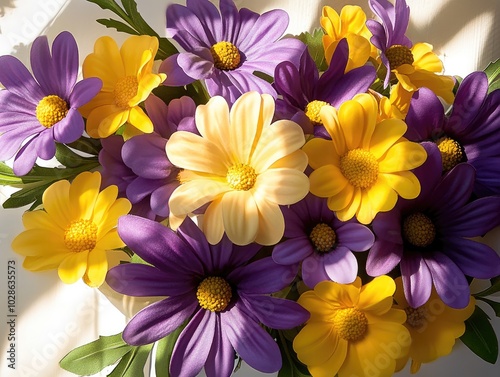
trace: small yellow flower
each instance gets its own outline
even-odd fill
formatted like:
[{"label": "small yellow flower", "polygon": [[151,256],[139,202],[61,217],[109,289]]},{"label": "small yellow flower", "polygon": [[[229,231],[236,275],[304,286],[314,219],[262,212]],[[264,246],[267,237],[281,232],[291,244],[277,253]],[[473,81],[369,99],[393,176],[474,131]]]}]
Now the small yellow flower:
[{"label": "small yellow flower", "polygon": [[346,71],[365,65],[371,55],[376,55],[376,49],[370,42],[371,33],[366,26],[366,15],[360,6],[347,5],[342,8],[340,15],[332,8],[328,6],[323,7],[322,14],[320,22],[325,34],[322,39],[327,63],[330,64],[335,49],[341,39],[346,38],[349,46],[349,57]]},{"label": "small yellow flower", "polygon": [[307,157],[301,149],[305,141],[303,132],[299,125],[289,120],[282,120],[272,123],[275,107],[274,100],[270,95],[248,92],[241,96],[233,105],[230,112],[227,102],[220,96],[213,97],[208,103],[197,108],[195,120],[201,136],[190,132],[179,131],[173,134],[167,143],[166,150],[171,162],[184,170],[180,176],[181,185],[174,191],[169,200],[171,226],[176,229],[188,214],[207,204],[200,226],[211,244],[217,244],[225,233],[234,244],[243,245],[255,242],[265,245],[272,245],[280,240],[284,232],[284,220],[280,206],[296,203],[307,195],[309,188],[308,178],[303,172],[307,165]]},{"label": "small yellow flower", "polygon": [[310,175],[310,190],[316,196],[328,198],[328,207],[335,212],[340,220],[347,221],[355,216],[362,224],[369,224],[378,212],[390,211],[395,205],[399,196],[408,199],[415,199],[420,194],[420,183],[411,170],[421,165],[427,157],[425,150],[420,144],[409,141],[401,136],[406,132],[407,126],[402,120],[391,118],[378,121],[380,117],[377,100],[371,95],[363,93],[358,95],[352,100],[344,102],[337,111],[334,107],[325,107],[320,111],[323,123],[332,140],[312,138],[303,148],[309,159],[309,164],[314,170]]},{"label": "small yellow flower", "polygon": [[159,86],[166,78],[165,74],[153,74],[153,65],[155,56],[158,49],[158,38],[148,36],[130,36],[119,49],[115,41],[111,37],[105,36],[100,38],[95,42],[94,51],[86,57],[83,63],[83,77],[99,77],[103,83],[101,91],[88,103],[79,110],[86,119],[86,131],[93,138],[103,138],[114,134],[122,125],[126,124],[123,134],[126,138],[142,133],[150,133],[154,130],[152,122],[139,106],[149,95],[153,89]]},{"label": "small yellow flower", "polygon": [[405,324],[410,333],[412,341],[408,356],[398,361],[398,370],[400,370],[405,366],[409,359],[411,359],[411,373],[417,373],[422,363],[428,363],[446,355],[450,354],[457,338],[463,335],[465,331],[465,326],[464,321],[472,315],[475,307],[475,299],[471,295],[471,299],[467,307],[463,309],[453,309],[444,304],[434,289],[427,303],[422,306],[417,308],[413,308],[408,304],[403,291],[403,286],[401,278],[396,278],[396,292],[394,296],[396,303],[395,308],[405,310],[407,317]]},{"label": "small yellow flower", "polygon": [[293,341],[293,347],[300,361],[304,363],[313,377],[330,377],[338,374],[338,377],[366,377],[376,375],[380,377],[388,377],[393,375],[397,360],[406,356],[411,341],[409,332],[403,324],[407,318],[404,311],[393,308],[394,281],[389,276],[380,276],[363,286],[359,277],[353,283],[345,285],[329,281],[324,281],[317,284],[313,290],[303,293],[298,300],[299,304],[309,311],[311,315],[309,319]]},{"label": "small yellow flower", "polygon": [[31,271],[58,269],[59,278],[65,283],[72,284],[82,278],[88,286],[97,287],[103,283],[108,269],[107,251],[117,249],[125,246],[118,235],[116,227],[119,217],[128,213],[131,208],[130,202],[123,198],[117,199],[118,189],[113,184],[100,192],[101,176],[99,172],[83,172],[76,177],[71,184],[66,180],[58,181],[47,188],[42,196],[43,209],[27,212],[23,216],[23,225],[27,229],[14,238],[11,246],[14,251],[25,257],[23,267]]}]

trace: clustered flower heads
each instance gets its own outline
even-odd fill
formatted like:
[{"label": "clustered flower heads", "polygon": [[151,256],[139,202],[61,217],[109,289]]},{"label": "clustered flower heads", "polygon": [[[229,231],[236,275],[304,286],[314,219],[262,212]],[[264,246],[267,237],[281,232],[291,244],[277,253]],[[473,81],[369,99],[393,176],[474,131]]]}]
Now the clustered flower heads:
[{"label": "clustered flower heads", "polygon": [[[480,294],[471,289],[471,280],[499,279],[500,255],[481,238],[500,225],[500,91],[490,85],[493,70],[473,72],[462,80],[443,74],[443,65],[428,43],[414,42],[406,34],[411,11],[404,0],[368,0],[375,17],[369,20],[361,7],[348,5],[339,11],[325,5],[319,20],[322,29],[303,38],[285,35],[289,16],[281,9],[259,14],[237,6],[232,0],[220,0],[218,7],[209,0],[186,0],[186,5],[172,4],[166,10],[167,38],[158,38],[149,31],[128,37],[120,48],[111,37],[100,37],[83,63],[83,78],[78,82],[78,53],[75,39],[66,31],[55,38],[51,53],[46,36],[35,39],[31,52],[31,72],[12,56],[0,56],[0,143],[2,166],[0,182],[21,188],[6,204],[14,207],[33,203],[23,216],[24,231],[14,238],[11,249],[25,258],[23,266],[30,271],[56,270],[63,283],[72,284],[81,280],[90,287],[110,286],[119,295],[156,298],[131,318],[111,351],[101,338],[68,354],[60,363],[69,372],[95,374],[90,358],[109,354],[118,371],[145,365],[145,350],[156,358],[156,367],[172,376],[196,377],[203,369],[208,377],[229,377],[241,360],[260,372],[319,377],[389,377],[407,366],[415,374],[427,363],[449,354],[466,329],[466,321],[482,318],[475,301],[495,292],[499,284]],[[38,161],[55,158],[60,165],[53,169],[39,167]],[[140,15],[133,12],[131,30],[142,31]],[[122,263],[114,266],[109,257],[121,253]]]}]

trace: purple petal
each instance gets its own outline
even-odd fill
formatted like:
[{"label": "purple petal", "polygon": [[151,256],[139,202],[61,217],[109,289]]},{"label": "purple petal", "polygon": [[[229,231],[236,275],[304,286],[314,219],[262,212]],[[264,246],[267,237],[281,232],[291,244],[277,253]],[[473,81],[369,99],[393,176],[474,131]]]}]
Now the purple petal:
[{"label": "purple petal", "polygon": [[302,278],[305,284],[310,288],[314,288],[316,284],[322,281],[329,280],[331,279],[326,272],[324,266],[323,256],[316,253],[312,253],[309,257],[305,258],[302,264],[301,268],[302,274]]},{"label": "purple petal", "polygon": [[401,273],[405,296],[410,306],[414,308],[420,307],[426,303],[430,296],[432,288],[432,281],[433,277],[428,266],[420,255],[411,253],[413,255],[405,255],[400,262]]},{"label": "purple petal", "polygon": [[197,376],[206,362],[210,351],[213,345],[216,325],[216,314],[208,310],[199,310],[193,317],[181,333],[173,349],[170,365],[170,374],[174,376],[185,377]]},{"label": "purple petal", "polygon": [[178,229],[178,233],[179,237],[192,247],[196,252],[196,257],[201,261],[204,268],[204,274],[211,273],[214,271],[214,266],[212,262],[211,248],[206,240],[205,236],[199,227],[190,219],[186,219]]},{"label": "purple petal", "polygon": [[30,54],[30,60],[33,73],[36,79],[40,85],[44,93],[56,95],[63,99],[67,98],[66,88],[62,87],[58,79],[58,73],[54,64],[50,51],[47,36],[41,36],[36,38],[33,42]]},{"label": "purple petal", "polygon": [[[19,114],[25,116],[29,116],[36,120],[36,109],[38,102],[34,104],[28,101],[23,97],[18,96],[8,90],[0,90],[0,114],[10,114],[8,113]],[[5,127],[5,123],[0,124],[0,127]]]},{"label": "purple petal", "polygon": [[[223,0],[219,2],[219,7],[221,16],[222,28],[223,31],[222,40],[231,41],[236,42],[238,35],[240,31],[240,15],[237,8],[235,4],[232,0]],[[258,17],[257,13],[255,17]]]},{"label": "purple petal", "polygon": [[106,278],[106,282],[116,291],[124,295],[144,297],[147,296],[177,296],[192,292],[193,296],[199,282],[192,276],[182,273],[170,274],[166,272],[149,265],[134,263],[128,263],[115,266],[108,271]]},{"label": "purple petal", "polygon": [[274,262],[270,256],[256,261],[236,269],[229,273],[227,278],[236,285],[238,290],[250,294],[267,294],[279,291],[292,282],[296,275],[297,270],[297,266],[291,266],[279,265]]},{"label": "purple petal", "polygon": [[36,149],[35,137],[31,139],[23,145],[17,153],[14,159],[13,167],[13,171],[15,175],[20,176],[26,175],[33,167],[37,158]]},{"label": "purple petal", "polygon": [[[212,33],[214,29],[210,30],[203,24],[199,17],[204,17],[200,14],[197,14],[190,8],[176,4],[172,4],[167,7],[166,18],[167,36],[175,39],[184,50],[189,51],[193,48],[201,46],[209,47],[218,42]],[[220,14],[215,10],[216,17],[220,19]],[[207,3],[209,2],[206,0],[199,0]],[[212,7],[216,8],[213,4]]]},{"label": "purple petal", "polygon": [[337,237],[339,244],[344,246],[353,251],[364,251],[369,249],[373,244],[375,240],[374,234],[372,232],[369,228],[361,224],[355,223],[348,223],[343,225],[336,229]]},{"label": "purple petal", "polygon": [[16,58],[9,55],[0,56],[0,83],[10,92],[19,97],[23,98],[36,106],[45,95],[26,67]]},{"label": "purple petal", "polygon": [[251,91],[256,91],[262,94],[269,94],[276,98],[276,92],[271,84],[255,75],[251,72],[247,72],[242,70],[235,70],[227,72],[225,71],[221,72],[221,75],[226,75],[234,87],[238,88],[241,94]]},{"label": "purple petal", "polygon": [[[274,75],[275,80],[274,84],[277,92],[282,96],[287,105],[292,105],[294,109],[299,109],[304,110],[307,104],[311,100],[302,88],[301,81],[302,76],[296,66],[286,60],[277,65]],[[307,77],[311,77],[309,74]]]},{"label": "purple petal", "polygon": [[191,293],[183,295],[169,297],[161,301],[156,302],[139,311],[129,322],[126,326],[123,332],[123,339],[128,343],[132,345],[142,345],[152,343],[166,336],[179,327],[185,320],[191,316],[198,306],[198,303],[192,291]]},{"label": "purple petal", "polygon": [[[195,51],[195,53],[180,53],[177,58],[177,63],[186,75],[195,79],[204,79],[212,73],[214,69],[214,65],[213,58],[209,50],[205,48]],[[166,80],[168,80],[168,76]]]},{"label": "purple petal", "polygon": [[150,204],[153,211],[159,216],[164,217],[168,217],[170,211],[168,202],[170,197],[175,190],[179,185],[179,181],[174,181],[162,185],[151,193]]},{"label": "purple petal", "polygon": [[280,243],[275,246],[272,253],[272,257],[275,262],[279,264],[286,265],[292,265],[296,264],[300,262],[310,255],[314,250],[310,241],[307,236],[303,236],[290,239]]},{"label": "purple petal", "polygon": [[[11,158],[20,148],[22,143],[31,136],[36,134],[44,129],[39,123],[39,122],[35,120],[25,124],[21,127],[16,128],[7,132],[0,134],[0,161],[5,161]],[[2,120],[2,117],[0,113],[0,120]]]},{"label": "purple petal", "polygon": [[357,276],[358,268],[358,264],[355,256],[347,247],[337,247],[336,249],[331,251],[323,256],[323,260],[325,271],[331,280],[343,284],[348,284],[353,282]]},{"label": "purple petal", "polygon": [[263,295],[250,295],[240,294],[241,299],[246,308],[246,311],[255,315],[260,322],[266,326],[273,329],[291,329],[301,325],[309,319],[310,313],[295,302],[290,300]]},{"label": "purple petal", "polygon": [[221,322],[222,328],[227,337],[238,354],[248,365],[257,370],[266,373],[272,373],[276,372],[281,368],[282,362],[280,351],[278,345],[264,329],[258,324],[241,308],[242,304],[237,302],[231,309],[224,312],[221,316]]},{"label": "purple petal", "polygon": [[168,161],[165,148],[167,140],[156,134],[148,134],[138,135],[126,141],[122,149],[122,156],[126,165],[131,168],[134,173],[141,177],[148,179],[163,179],[167,177],[173,169],[172,164]]},{"label": "purple petal", "polygon": [[378,276],[390,273],[400,262],[403,254],[403,247],[402,243],[396,243],[385,240],[378,239],[368,253],[366,264],[366,270],[369,276]]},{"label": "purple petal", "polygon": [[220,316],[215,316],[216,318],[215,333],[211,349],[205,364],[205,372],[208,377],[229,377],[233,371],[234,365],[235,353],[233,348],[227,337],[225,335],[222,329]]},{"label": "purple petal", "polygon": [[180,54],[175,54],[166,58],[161,64],[159,68],[159,72],[164,73],[168,76],[163,83],[163,85],[170,86],[182,86],[190,84],[197,79],[192,77],[191,77],[186,74],[183,69],[179,66],[178,61]]},{"label": "purple petal", "polygon": [[[257,19],[254,25],[253,33],[243,35],[240,33],[239,37],[243,38],[236,46],[248,56],[258,50],[262,49],[262,47],[271,45],[280,38],[281,38],[288,26],[289,18],[288,14],[284,10],[276,9],[264,13]],[[276,61],[282,61],[280,58]]]},{"label": "purple petal", "polygon": [[53,126],[54,132],[54,138],[57,142],[64,143],[70,143],[75,141],[83,135],[85,125],[82,117],[80,113],[75,109],[71,107],[68,112],[65,118],[64,118]]},{"label": "purple petal", "polygon": [[[208,43],[212,45],[224,39],[221,32],[222,29],[221,16],[216,6],[207,0],[186,0],[186,7],[196,15],[204,29],[203,33],[208,37]],[[194,25],[190,25],[184,30],[191,31]],[[197,37],[201,40],[202,36],[201,30]]]},{"label": "purple petal", "polygon": [[481,279],[490,279],[500,275],[500,257],[497,252],[487,245],[470,239],[453,237],[443,239],[443,253],[455,263],[465,275]]},{"label": "purple petal", "polygon": [[468,305],[470,298],[470,289],[467,281],[463,273],[457,265],[448,257],[444,253],[436,252],[430,257],[425,257],[425,262],[429,269],[437,293],[446,305],[458,309],[464,308]]},{"label": "purple petal", "polygon": [[428,140],[436,140],[444,133],[444,109],[442,104],[438,98],[430,89],[424,88],[420,88],[413,96],[411,100],[409,109],[406,117],[406,121],[408,128],[405,135],[409,140],[418,142]]},{"label": "purple petal", "polygon": [[70,106],[74,108],[78,108],[86,104],[95,97],[102,87],[102,83],[101,79],[94,77],[90,77],[76,83],[71,93],[69,98]]},{"label": "purple petal", "polygon": [[203,267],[195,254],[195,252],[189,244],[177,236],[175,232],[161,224],[151,220],[131,215],[121,216],[118,222],[118,232],[122,240],[136,253],[147,262],[155,266],[164,271],[175,271],[176,269],[201,275],[203,274]]},{"label": "purple petal", "polygon": [[79,58],[77,43],[71,33],[63,31],[54,39],[52,47],[53,63],[62,89],[67,92],[74,86],[78,76]]}]

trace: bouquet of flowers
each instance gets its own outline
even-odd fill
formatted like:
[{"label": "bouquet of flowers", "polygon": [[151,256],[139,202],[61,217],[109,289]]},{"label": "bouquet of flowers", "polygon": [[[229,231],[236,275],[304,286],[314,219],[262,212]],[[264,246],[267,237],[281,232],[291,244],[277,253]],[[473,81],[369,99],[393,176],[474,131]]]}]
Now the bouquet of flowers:
[{"label": "bouquet of flowers", "polygon": [[[84,59],[80,78],[77,42],[69,32],[61,32],[50,45],[46,37],[37,37],[31,48],[31,71],[13,56],[0,56],[0,161],[0,183],[19,189],[2,205],[6,208],[29,206],[22,218],[25,229],[12,242],[12,250],[24,257],[23,267],[30,271],[54,270],[67,285],[83,280],[92,290],[105,285],[124,296],[154,297],[154,301],[135,314],[119,335],[103,336],[68,353],[59,363],[62,368],[80,375],[93,375],[112,365],[110,376],[142,376],[148,359],[159,376],[197,376],[203,368],[207,376],[229,376],[244,362],[258,371],[286,376],[391,376],[409,364],[410,372],[451,352],[458,339],[489,364],[497,362],[498,342],[485,306],[500,316],[500,304],[491,296],[500,290],[500,255],[482,238],[500,224],[500,61],[463,78],[445,75],[442,63],[429,44],[409,40],[406,34],[411,12],[405,0],[367,0],[373,15],[367,15],[359,6],[324,7],[316,30],[298,35],[283,35],[290,19],[280,8],[261,14],[236,6],[232,0],[186,0],[186,5],[172,4],[166,10],[166,37],[162,37],[141,18],[134,0],[87,0],[115,14],[116,18],[96,21],[130,35],[121,46],[107,35],[95,40],[94,51]],[[125,257],[118,266],[108,263],[108,255],[121,251]],[[477,279],[488,283],[485,290],[475,291],[470,287]],[[40,160],[56,161],[55,167],[42,167]]]}]

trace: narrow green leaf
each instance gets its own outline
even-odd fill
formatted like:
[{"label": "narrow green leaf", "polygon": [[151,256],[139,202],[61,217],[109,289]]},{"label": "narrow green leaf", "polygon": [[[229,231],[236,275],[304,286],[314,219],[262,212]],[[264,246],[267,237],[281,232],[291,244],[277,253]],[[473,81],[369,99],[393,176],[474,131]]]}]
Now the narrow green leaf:
[{"label": "narrow green leaf", "polygon": [[84,157],[76,153],[64,144],[56,143],[56,153],[55,157],[61,164],[68,168],[77,168],[84,164],[94,161],[97,162],[97,158],[92,158]]},{"label": "narrow green leaf", "polygon": [[500,303],[495,301],[493,301],[483,297],[478,297],[478,300],[480,300],[486,303],[491,306],[494,311],[496,316],[499,317],[500,317]]},{"label": "narrow green leaf", "polygon": [[138,11],[136,2],[133,0],[121,0],[123,7],[125,11],[131,19],[136,27],[137,30],[141,30],[144,34],[157,36],[157,34],[149,25],[143,18]]},{"label": "narrow green leaf", "polygon": [[97,340],[77,348],[68,353],[60,362],[60,366],[67,371],[80,375],[91,375],[96,374],[106,367],[115,363],[133,348],[124,342],[121,333],[110,336],[100,336]]},{"label": "narrow green leaf", "polygon": [[144,377],[144,370],[145,364],[150,353],[152,348],[153,344],[135,347],[134,347],[126,354],[122,357],[120,361],[110,374],[109,373],[108,377]]},{"label": "narrow green leaf", "polygon": [[297,36],[296,38],[300,40],[307,45],[308,50],[316,65],[319,70],[323,71],[327,69],[327,65],[324,53],[324,49],[322,39],[324,33],[321,28],[316,28],[312,33],[304,32]]},{"label": "narrow green leaf", "polygon": [[495,293],[500,292],[500,277],[497,277],[490,280],[492,285],[488,288],[480,292],[473,294],[476,297],[485,297],[491,295]]},{"label": "narrow green leaf", "polygon": [[72,143],[67,144],[68,146],[69,147],[89,155],[98,155],[99,151],[103,148],[99,139],[94,139],[81,136],[79,139]]},{"label": "narrow green leaf", "polygon": [[133,35],[138,35],[139,33],[126,24],[122,22],[112,19],[97,19],[96,21],[101,24],[107,27],[108,28],[113,28],[120,32],[122,32]]},{"label": "narrow green leaf", "polygon": [[499,88],[500,88],[500,59],[495,60],[497,61],[492,62],[488,65],[484,71],[487,74],[489,87],[489,92],[490,92]]},{"label": "narrow green leaf", "polygon": [[16,176],[11,167],[7,165],[3,162],[0,162],[0,185],[6,185],[10,186],[14,184],[17,184],[22,183],[22,179],[20,177]]},{"label": "narrow green leaf", "polygon": [[12,208],[19,208],[31,204],[30,211],[34,209],[42,203],[42,197],[43,193],[48,186],[52,183],[50,182],[30,188],[24,188],[12,194],[3,204],[3,208],[7,209]]},{"label": "narrow green leaf", "polygon": [[156,377],[170,377],[169,371],[169,367],[172,353],[176,342],[180,334],[184,328],[187,323],[186,322],[171,333],[157,342],[155,365]]},{"label": "narrow green leaf", "polygon": [[127,22],[129,22],[130,21],[127,15],[123,10],[115,1],[111,0],[86,0],[88,1],[95,4],[99,6],[103,9],[112,11],[114,13]]},{"label": "narrow green leaf", "polygon": [[498,357],[498,341],[494,330],[490,322],[488,315],[478,306],[476,306],[475,310],[471,317],[465,321],[466,329],[464,335],[460,338],[465,345],[473,352],[482,359],[490,363],[494,364]]}]

